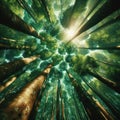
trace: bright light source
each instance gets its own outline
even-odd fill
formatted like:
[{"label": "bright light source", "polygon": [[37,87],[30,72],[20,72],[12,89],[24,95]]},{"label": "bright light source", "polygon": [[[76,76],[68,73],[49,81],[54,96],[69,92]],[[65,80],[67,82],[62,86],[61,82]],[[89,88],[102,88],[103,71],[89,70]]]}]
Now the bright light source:
[{"label": "bright light source", "polygon": [[66,33],[70,38],[73,37],[74,33],[74,30],[72,29],[68,29],[67,28]]},{"label": "bright light source", "polygon": [[75,29],[73,28],[69,28],[71,29],[64,29],[64,38],[65,40],[69,40],[74,37],[75,33]]}]

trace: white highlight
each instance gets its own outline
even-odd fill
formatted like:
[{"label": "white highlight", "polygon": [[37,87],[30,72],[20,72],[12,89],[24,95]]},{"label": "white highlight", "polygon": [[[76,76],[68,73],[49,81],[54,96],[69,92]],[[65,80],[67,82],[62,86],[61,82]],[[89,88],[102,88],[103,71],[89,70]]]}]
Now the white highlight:
[{"label": "white highlight", "polygon": [[68,28],[70,29],[64,29],[64,39],[68,41],[72,38],[73,38],[76,32],[77,31],[73,28]]}]

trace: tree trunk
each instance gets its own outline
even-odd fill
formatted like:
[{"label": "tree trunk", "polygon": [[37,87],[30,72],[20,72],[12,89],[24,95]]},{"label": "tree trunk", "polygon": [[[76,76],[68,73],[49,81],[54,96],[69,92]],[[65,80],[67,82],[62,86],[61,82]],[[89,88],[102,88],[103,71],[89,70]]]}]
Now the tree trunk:
[{"label": "tree trunk", "polygon": [[82,101],[83,104],[91,120],[92,119],[98,120],[96,119],[107,120],[105,119],[113,120],[112,116],[109,116],[109,113],[105,110],[103,106],[101,106],[97,103],[96,102],[93,98],[93,97],[90,96],[87,92],[88,91],[85,91],[83,87],[79,84],[78,84],[76,80],[74,80],[74,79],[70,74],[69,77],[72,83],[75,88],[75,89],[77,93],[79,97],[80,95],[79,100]]},{"label": "tree trunk", "polygon": [[44,12],[46,19],[50,22],[51,22],[50,17],[49,11],[46,5],[46,1],[44,0],[38,0],[44,10]]},{"label": "tree trunk", "polygon": [[36,20],[34,16],[35,16],[34,13],[34,12],[31,7],[29,7],[28,3],[24,0],[17,0],[17,1],[22,8],[26,10],[31,17],[32,17],[35,22],[36,22]]},{"label": "tree trunk", "polygon": [[108,0],[94,15],[92,17],[86,24],[81,27],[83,28],[81,28],[76,36],[76,37],[80,34],[87,30],[98,23],[106,17],[108,16],[120,8],[120,1],[114,0]]},{"label": "tree trunk", "polygon": [[0,24],[6,25],[7,26],[11,28],[24,33],[27,34],[34,36],[38,38],[43,39],[40,35],[38,35],[37,31],[31,26],[29,25],[25,22],[18,16],[11,11],[6,5],[5,7],[5,3],[2,1],[0,1],[0,16],[1,16],[0,20]]},{"label": "tree trunk", "polygon": [[88,70],[88,73],[93,76],[95,77],[102,82],[117,92],[120,93],[120,84],[115,82],[113,82],[113,81],[103,77],[100,75],[95,71]]},{"label": "tree trunk", "polygon": [[2,111],[1,113],[5,114],[5,118],[2,119],[11,120],[15,119],[18,120],[28,120],[29,117],[33,107],[38,94],[39,93],[46,78],[46,76],[50,71],[51,68],[49,67],[47,68],[41,73],[40,74],[38,77],[31,82],[27,84],[17,96],[10,102],[8,102],[8,103],[4,108],[2,105],[1,110]]},{"label": "tree trunk", "polygon": [[5,64],[0,65],[0,82],[4,82],[2,81],[4,80],[9,77],[9,76],[13,74],[17,71],[21,70],[26,64],[28,64],[37,58],[37,56],[33,56],[29,58],[25,58],[13,61],[8,63],[3,63]]}]

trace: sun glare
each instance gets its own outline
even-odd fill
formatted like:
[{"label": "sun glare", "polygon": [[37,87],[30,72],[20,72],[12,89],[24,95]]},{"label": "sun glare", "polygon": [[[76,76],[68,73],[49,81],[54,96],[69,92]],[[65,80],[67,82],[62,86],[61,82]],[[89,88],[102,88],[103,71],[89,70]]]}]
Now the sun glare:
[{"label": "sun glare", "polygon": [[74,28],[70,28],[68,29],[64,29],[64,39],[68,41],[74,37],[75,33],[75,29]]}]

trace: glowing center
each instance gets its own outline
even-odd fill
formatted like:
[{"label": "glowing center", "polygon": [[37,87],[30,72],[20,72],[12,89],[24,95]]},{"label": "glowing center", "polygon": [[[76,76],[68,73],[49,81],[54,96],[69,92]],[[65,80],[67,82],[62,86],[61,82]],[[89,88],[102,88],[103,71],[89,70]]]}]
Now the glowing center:
[{"label": "glowing center", "polygon": [[71,28],[72,29],[65,29],[64,34],[65,39],[68,40],[69,40],[74,37],[75,33],[75,30]]}]

